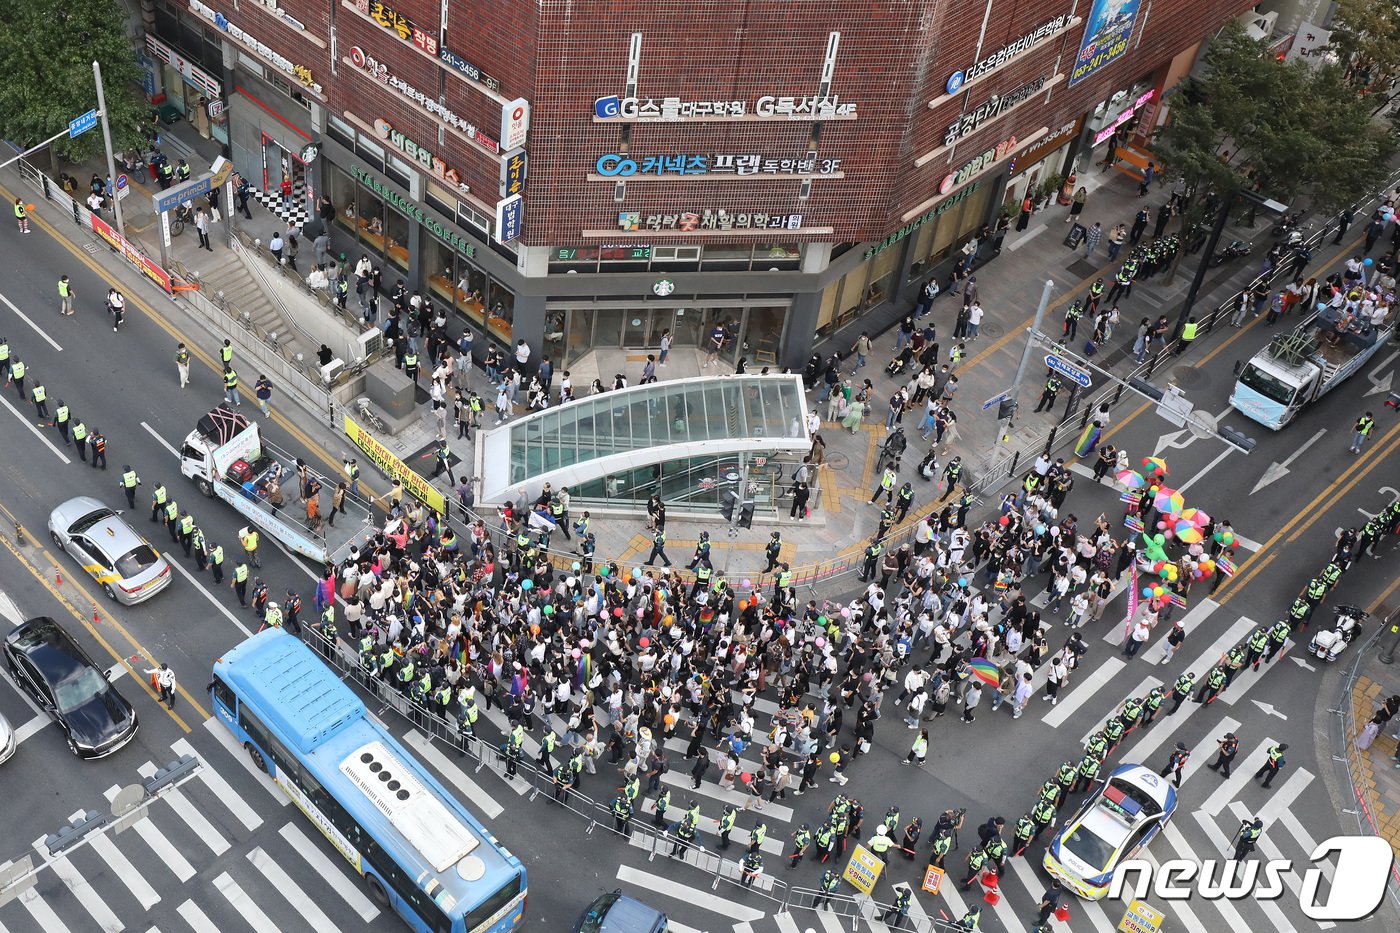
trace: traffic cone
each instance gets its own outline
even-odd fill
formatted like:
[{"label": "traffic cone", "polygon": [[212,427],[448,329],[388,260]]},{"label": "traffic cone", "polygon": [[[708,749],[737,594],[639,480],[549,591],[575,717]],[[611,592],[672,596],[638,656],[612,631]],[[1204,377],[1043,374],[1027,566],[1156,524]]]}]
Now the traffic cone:
[{"label": "traffic cone", "polygon": [[994,891],[998,889],[998,876],[994,871],[988,870],[980,877],[980,882],[984,888]]},{"label": "traffic cone", "polygon": [[1057,920],[1063,923],[1068,923],[1070,916],[1069,908],[1067,904],[1060,904],[1056,909],[1054,915]]},{"label": "traffic cone", "polygon": [[57,568],[55,570],[55,585],[61,588],[62,584],[61,570]]},{"label": "traffic cone", "polygon": [[994,907],[999,903],[1000,895],[998,891],[993,888],[988,888],[984,894],[984,901],[990,906]]}]

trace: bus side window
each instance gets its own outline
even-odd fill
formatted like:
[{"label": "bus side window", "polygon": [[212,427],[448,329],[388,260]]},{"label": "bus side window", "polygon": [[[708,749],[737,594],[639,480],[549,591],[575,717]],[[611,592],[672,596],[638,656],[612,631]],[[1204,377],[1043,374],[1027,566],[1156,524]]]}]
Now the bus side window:
[{"label": "bus side window", "polygon": [[214,676],[212,685],[214,698],[231,712],[237,712],[237,703],[235,694],[221,678]]}]

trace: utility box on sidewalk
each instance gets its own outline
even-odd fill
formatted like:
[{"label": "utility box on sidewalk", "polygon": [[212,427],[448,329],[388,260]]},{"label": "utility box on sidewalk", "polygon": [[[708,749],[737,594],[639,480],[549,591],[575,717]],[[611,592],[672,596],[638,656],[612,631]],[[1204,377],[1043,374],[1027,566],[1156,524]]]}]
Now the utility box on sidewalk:
[{"label": "utility box on sidewalk", "polygon": [[384,358],[366,369],[366,394],[370,400],[387,414],[390,421],[401,423],[413,416],[415,405],[415,387],[408,377],[394,366],[392,358]]}]

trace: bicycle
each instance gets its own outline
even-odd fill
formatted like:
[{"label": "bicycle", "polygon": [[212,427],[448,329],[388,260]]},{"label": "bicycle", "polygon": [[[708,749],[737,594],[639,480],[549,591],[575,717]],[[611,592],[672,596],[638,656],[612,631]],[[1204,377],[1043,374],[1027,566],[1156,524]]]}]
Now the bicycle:
[{"label": "bicycle", "polygon": [[369,423],[374,429],[380,433],[387,433],[387,424],[372,412],[369,399],[361,397],[357,401],[357,407],[360,417]]},{"label": "bicycle", "polygon": [[193,210],[188,204],[182,203],[175,208],[171,215],[169,223],[171,236],[180,236],[184,231],[187,223],[193,223]]}]

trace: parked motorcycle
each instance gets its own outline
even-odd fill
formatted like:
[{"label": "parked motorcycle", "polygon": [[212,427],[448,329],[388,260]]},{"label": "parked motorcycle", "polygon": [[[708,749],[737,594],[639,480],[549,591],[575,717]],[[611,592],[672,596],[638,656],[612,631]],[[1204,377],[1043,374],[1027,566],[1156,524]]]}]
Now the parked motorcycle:
[{"label": "parked motorcycle", "polygon": [[1234,259],[1249,255],[1251,250],[1250,244],[1240,240],[1232,240],[1226,247],[1213,255],[1210,260],[1211,266],[1219,266]]},{"label": "parked motorcycle", "polygon": [[1370,616],[1366,611],[1354,606],[1345,605],[1335,608],[1336,621],[1333,629],[1318,631],[1309,642],[1308,651],[1319,659],[1330,662],[1335,660],[1347,646],[1359,635],[1362,622]]},{"label": "parked motorcycle", "polygon": [[1292,232],[1301,228],[1301,221],[1305,211],[1300,210],[1289,214],[1282,215],[1271,231],[1272,238],[1278,239]]}]

